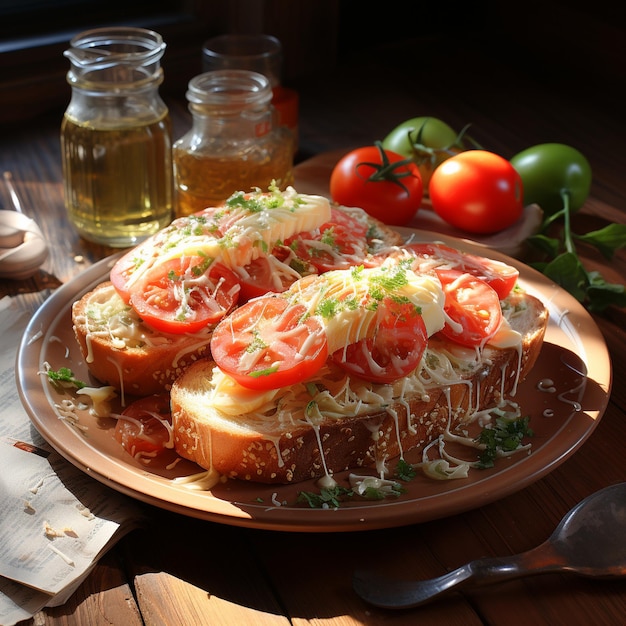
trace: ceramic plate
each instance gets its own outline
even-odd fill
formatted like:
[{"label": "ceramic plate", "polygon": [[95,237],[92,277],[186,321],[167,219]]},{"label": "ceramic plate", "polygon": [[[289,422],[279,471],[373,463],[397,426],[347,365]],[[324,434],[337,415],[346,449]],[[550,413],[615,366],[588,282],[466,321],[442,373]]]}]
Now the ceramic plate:
[{"label": "ceramic plate", "polygon": [[[595,429],[607,405],[611,383],[610,360],[604,339],[592,318],[570,295],[534,270],[498,253],[490,255],[520,267],[520,284],[544,301],[550,312],[549,326],[538,362],[515,396],[534,431],[531,452],[500,460],[492,470],[471,470],[469,478],[438,482],[420,475],[406,485],[406,492],[398,497],[375,502],[356,498],[334,510],[312,509],[296,503],[299,491],[319,491],[313,482],[284,486],[268,486],[229,480],[207,491],[194,490],[173,479],[198,473],[199,467],[185,460],[172,464],[172,458],[146,466],[127,455],[112,437],[114,419],[97,419],[86,412],[80,412],[81,431],[59,418],[56,407],[64,397],[39,373],[47,362],[54,369],[70,367],[78,379],[89,380],[89,375],[73,335],[70,310],[73,302],[108,276],[113,260],[105,259],[57,290],[36,313],[25,332],[18,354],[17,373],[19,392],[32,422],[48,442],[71,463],[98,480],[138,500],[187,515],[233,525],[288,531],[343,531],[392,527],[436,519],[479,507],[516,492],[543,477],[572,455]],[[481,254],[485,251],[458,239],[404,229],[405,233],[422,240],[438,239],[464,250]],[[347,477],[339,474],[338,481],[347,485]],[[552,393],[545,390],[547,380],[551,380]]]}]

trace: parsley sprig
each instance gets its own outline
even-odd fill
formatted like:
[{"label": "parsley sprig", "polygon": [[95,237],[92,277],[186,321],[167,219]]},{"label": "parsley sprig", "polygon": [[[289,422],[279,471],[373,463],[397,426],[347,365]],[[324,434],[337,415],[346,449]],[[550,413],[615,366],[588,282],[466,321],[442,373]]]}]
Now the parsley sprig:
[{"label": "parsley sprig", "polygon": [[[610,261],[618,249],[626,247],[626,224],[612,223],[598,230],[588,232],[582,235],[576,234],[572,229],[571,222],[570,195],[565,188],[561,193],[563,208],[547,217],[536,235],[529,237],[528,242],[543,254],[543,260],[529,263],[566,290],[592,312],[600,312],[612,305],[620,307],[626,307],[626,287],[622,284],[609,283],[596,271],[588,271],[583,265],[578,255],[575,242],[582,242],[595,248]],[[553,231],[560,221],[562,226],[561,232],[555,235]]]},{"label": "parsley sprig", "polygon": [[62,367],[57,370],[48,370],[46,373],[50,381],[54,384],[66,387],[68,386],[72,386],[78,389],[86,388],[86,383],[76,379],[71,369],[66,367]]},{"label": "parsley sprig", "polygon": [[476,467],[483,469],[492,468],[500,452],[511,452],[519,448],[522,444],[523,437],[533,437],[533,432],[529,425],[529,416],[525,416],[513,420],[502,417],[497,417],[493,425],[483,429],[476,439],[479,444],[486,446],[479,456]]}]

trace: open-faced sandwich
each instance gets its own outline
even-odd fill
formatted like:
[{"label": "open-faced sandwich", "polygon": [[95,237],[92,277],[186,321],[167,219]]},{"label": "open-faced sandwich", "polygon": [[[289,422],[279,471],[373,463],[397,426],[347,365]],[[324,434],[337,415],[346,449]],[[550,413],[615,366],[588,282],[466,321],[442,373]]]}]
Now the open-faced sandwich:
[{"label": "open-faced sandwich", "polygon": [[402,242],[397,233],[359,209],[333,206],[324,197],[299,194],[291,187],[286,191],[236,193],[222,206],[179,219],[120,258],[113,267],[110,278],[76,302],[73,308],[74,331],[89,369],[96,378],[127,394],[144,396],[168,389],[185,368],[202,356],[208,356],[208,346],[215,324],[237,305],[269,291],[282,291],[303,276],[357,265],[378,249]]},{"label": "open-faced sandwich", "polygon": [[422,450],[441,435],[461,429],[510,398],[539,355],[548,319],[544,304],[518,287],[518,269],[504,263],[459,251],[439,243],[404,243],[401,237],[360,210],[334,207],[321,197],[300,195],[293,190],[235,194],[225,205],[182,219],[119,259],[109,280],[74,304],[75,333],[93,376],[134,396],[170,391],[170,442],[179,455],[225,477],[265,483],[287,483],[332,476],[342,470],[371,467],[383,476],[388,462],[411,451]]},{"label": "open-faced sandwich", "polygon": [[376,256],[381,265],[333,271],[299,280],[284,293],[261,297],[235,310],[216,327],[211,340],[212,358],[197,362],[175,381],[171,394],[174,441],[179,454],[224,475],[252,481],[285,483],[330,475],[348,469],[375,466],[380,474],[388,461],[476,420],[482,412],[505,401],[535,362],[541,347],[548,314],[539,300],[511,286],[517,275],[509,269],[468,257],[443,246],[408,246]]}]

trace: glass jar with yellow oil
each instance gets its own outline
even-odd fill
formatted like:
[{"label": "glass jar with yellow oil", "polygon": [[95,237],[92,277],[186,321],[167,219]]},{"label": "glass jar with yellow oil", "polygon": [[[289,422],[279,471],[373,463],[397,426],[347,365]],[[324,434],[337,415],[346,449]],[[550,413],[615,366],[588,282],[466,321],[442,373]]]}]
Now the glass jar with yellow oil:
[{"label": "glass jar with yellow oil", "polygon": [[64,53],[71,63],[67,78],[73,92],[62,122],[61,137],[65,199],[68,215],[82,237],[90,241],[115,247],[125,247],[134,245],[169,224],[173,216],[172,136],[168,109],[157,91],[164,78],[160,63],[165,47],[161,35],[153,31],[130,27],[95,29],[81,33],[71,40],[70,48]]},{"label": "glass jar with yellow oil", "polygon": [[276,113],[271,103],[272,91],[268,78],[258,73],[245,70],[217,70],[201,74],[189,81],[187,97],[192,118],[192,129],[173,144],[173,159],[177,216],[185,216],[209,207],[218,206],[236,191],[248,191],[254,188],[266,189],[274,182],[281,190],[293,183],[293,165],[294,141],[292,133],[286,128],[275,123]]}]

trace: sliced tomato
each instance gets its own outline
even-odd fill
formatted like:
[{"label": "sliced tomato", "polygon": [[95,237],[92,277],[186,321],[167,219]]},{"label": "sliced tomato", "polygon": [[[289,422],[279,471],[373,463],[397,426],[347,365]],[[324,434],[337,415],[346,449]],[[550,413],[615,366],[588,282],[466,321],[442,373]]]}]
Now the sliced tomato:
[{"label": "sliced tomato", "polygon": [[156,330],[173,333],[194,333],[208,325],[218,321],[237,304],[240,288],[239,281],[235,273],[221,263],[211,263],[210,259],[199,256],[186,256],[168,260],[154,266],[131,288],[130,303],[144,322]]},{"label": "sliced tomato", "polygon": [[217,325],[211,340],[211,350],[213,358],[219,367],[246,388],[269,390],[288,386],[307,379],[317,372],[327,359],[327,339],[321,323],[316,317],[306,316],[306,308],[301,305],[291,305],[284,297],[268,296],[253,300],[239,307]]},{"label": "sliced tomato", "polygon": [[[405,257],[407,254],[415,257],[415,261],[411,267],[416,273],[432,270],[437,268],[454,269],[472,274],[489,284],[498,294],[500,299],[506,298],[516,284],[519,277],[519,270],[507,263],[460,251],[441,243],[409,243],[404,245],[394,254],[401,258]],[[380,263],[387,259],[388,254],[374,255]]]},{"label": "sliced tomato", "polygon": [[131,278],[142,264],[143,262],[137,255],[137,251],[132,249],[121,257],[114,265],[110,273],[110,279],[117,292],[127,305],[130,300],[130,293],[129,284]]},{"label": "sliced tomato", "polygon": [[441,282],[445,296],[444,310],[449,319],[440,332],[448,338],[460,344],[471,347],[480,347],[487,343],[495,334],[499,328],[502,317],[499,297],[495,290],[484,281],[466,272],[449,269],[438,269],[436,272]]},{"label": "sliced tomato", "polygon": [[410,303],[402,303],[386,297],[380,304],[377,311],[378,317],[376,335],[371,338],[366,338],[339,350],[332,354],[333,361],[348,373],[376,383],[390,383],[411,373],[419,364],[427,344],[428,337],[424,321],[418,309]]},{"label": "sliced tomato", "polygon": [[159,258],[164,250],[171,249],[191,238],[206,237],[213,238],[223,236],[218,227],[220,212],[218,208],[209,208],[200,213],[176,219],[168,226],[136,246],[120,257],[111,270],[110,279],[119,294],[127,304],[130,300],[130,293],[133,285],[139,281],[154,265],[159,263]]},{"label": "sliced tomato", "polygon": [[158,394],[137,400],[124,409],[117,421],[113,436],[131,456],[154,456],[159,454],[166,448],[172,448],[171,428],[171,414],[169,394]]},{"label": "sliced tomato", "polygon": [[329,220],[313,232],[299,233],[287,239],[284,244],[289,247],[302,262],[313,265],[320,273],[337,269],[346,269],[359,263],[367,256],[367,226],[347,213],[336,208],[331,208],[331,216]]},{"label": "sliced tomato", "polygon": [[266,256],[259,257],[243,268],[237,270],[240,279],[241,289],[239,300],[241,304],[253,298],[259,297],[271,292],[280,293],[286,290],[299,276],[295,272],[291,273],[283,270],[279,264],[274,264],[271,259]]}]

